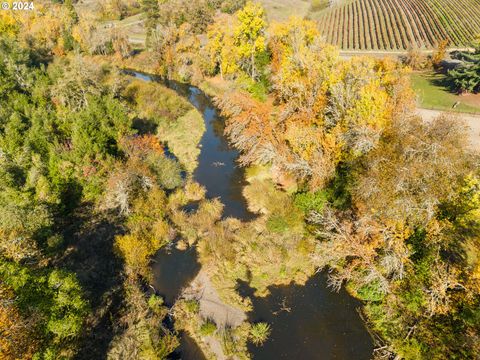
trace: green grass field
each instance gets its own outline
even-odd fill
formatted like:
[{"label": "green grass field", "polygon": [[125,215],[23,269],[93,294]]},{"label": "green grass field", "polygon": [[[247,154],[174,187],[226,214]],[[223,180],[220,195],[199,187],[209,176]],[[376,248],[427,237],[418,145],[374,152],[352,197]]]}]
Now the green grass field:
[{"label": "green grass field", "polygon": [[[411,75],[412,82],[412,86],[417,94],[418,106],[422,108],[438,110],[453,111],[467,113],[480,113],[480,94],[476,95],[457,95],[451,92],[448,88],[445,79],[445,75],[432,73],[415,73]],[[455,109],[453,109],[454,104],[459,102]]]}]

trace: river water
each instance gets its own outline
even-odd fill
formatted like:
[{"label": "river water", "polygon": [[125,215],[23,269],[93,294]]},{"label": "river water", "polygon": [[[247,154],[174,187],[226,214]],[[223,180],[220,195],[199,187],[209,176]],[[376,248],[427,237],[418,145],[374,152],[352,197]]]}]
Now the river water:
[{"label": "river water", "polygon": [[[245,283],[239,283],[239,291],[242,296],[251,296],[254,310],[249,314],[249,321],[264,321],[272,325],[272,334],[262,347],[248,346],[254,360],[297,359],[301,360],[352,359],[359,360],[371,358],[373,347],[372,341],[357,311],[361,304],[342,290],[338,293],[331,292],[327,287],[325,274],[319,273],[307,280],[306,285],[275,286],[270,288],[270,295],[264,298],[253,297],[253,290]],[[194,174],[195,180],[207,188],[207,198],[219,197],[224,206],[224,216],[232,216],[247,222],[255,216],[248,211],[246,202],[242,195],[242,189],[245,184],[243,169],[237,166],[238,152],[229,145],[224,133],[224,122],[209,97],[196,87],[179,83],[161,81],[188,100],[203,115],[206,131],[201,141],[201,153],[199,157],[199,164]],[[172,247],[163,249],[156,255],[153,267],[155,288],[164,296],[167,305],[172,305],[184,287],[195,277],[200,269],[195,248],[182,251]],[[191,339],[185,336],[176,357],[187,360],[200,360],[205,358]],[[132,73],[135,77],[148,81],[159,81],[159,79],[145,74]]]}]

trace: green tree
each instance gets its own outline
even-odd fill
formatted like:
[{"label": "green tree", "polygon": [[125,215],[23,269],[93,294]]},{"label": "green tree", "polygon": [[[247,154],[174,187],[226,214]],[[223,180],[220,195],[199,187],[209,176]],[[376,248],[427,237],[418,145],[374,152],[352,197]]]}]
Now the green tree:
[{"label": "green tree", "polygon": [[460,92],[475,93],[480,92],[480,39],[472,45],[476,48],[473,52],[461,52],[455,56],[456,58],[463,61],[461,65],[455,69],[448,72],[447,78],[449,79],[453,86],[454,90]]}]

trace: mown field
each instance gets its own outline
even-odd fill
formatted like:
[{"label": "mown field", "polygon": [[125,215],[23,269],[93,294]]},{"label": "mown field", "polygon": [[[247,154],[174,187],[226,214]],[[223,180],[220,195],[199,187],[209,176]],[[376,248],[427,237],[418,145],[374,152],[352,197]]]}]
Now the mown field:
[{"label": "mown field", "polygon": [[421,108],[444,111],[451,111],[463,113],[480,114],[480,94],[469,94],[459,95],[451,92],[446,78],[444,74],[439,74],[431,72],[420,72],[412,74],[411,78],[413,88],[417,95],[417,105]]},{"label": "mown field", "polygon": [[475,35],[480,33],[480,0],[349,0],[310,14],[312,18],[318,20],[321,31],[328,41],[344,49],[355,50],[404,50],[413,47],[433,48],[439,40],[450,39],[450,47],[464,47],[470,45]]}]

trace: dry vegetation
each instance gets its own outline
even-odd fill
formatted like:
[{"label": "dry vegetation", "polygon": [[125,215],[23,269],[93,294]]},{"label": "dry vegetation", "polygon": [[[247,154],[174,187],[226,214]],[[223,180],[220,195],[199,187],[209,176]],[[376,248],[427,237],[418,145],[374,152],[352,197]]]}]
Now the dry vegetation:
[{"label": "dry vegetation", "polygon": [[293,15],[302,17],[307,15],[311,5],[309,0],[262,0],[258,1],[264,6],[268,16],[270,19],[279,20],[285,20],[289,17]]}]

